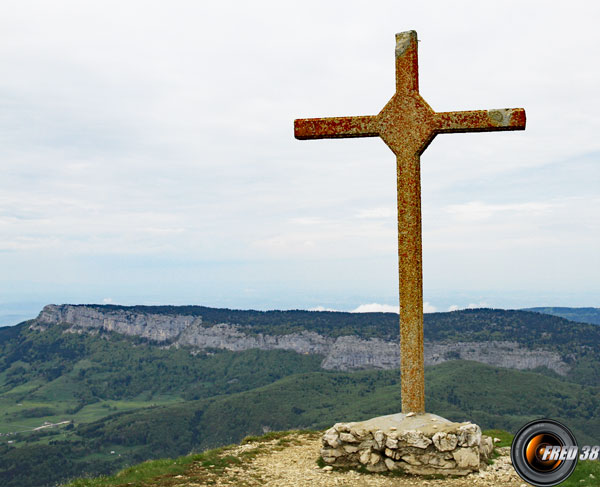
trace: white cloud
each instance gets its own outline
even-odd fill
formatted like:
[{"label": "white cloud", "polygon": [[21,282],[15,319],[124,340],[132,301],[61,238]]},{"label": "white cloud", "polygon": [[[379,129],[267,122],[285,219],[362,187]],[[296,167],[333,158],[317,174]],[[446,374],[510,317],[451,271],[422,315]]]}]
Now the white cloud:
[{"label": "white cloud", "polygon": [[368,304],[363,304],[359,306],[351,311],[353,313],[373,313],[377,312],[390,313],[399,313],[399,306],[388,305],[384,304],[374,303]]},{"label": "white cloud", "polygon": [[[353,313],[372,313],[376,312],[395,313],[399,314],[399,306],[395,306],[391,305],[375,303],[370,303],[368,304],[363,304],[359,306],[351,311]],[[432,313],[436,311],[436,308],[429,303],[424,301],[423,308],[424,313]]]},{"label": "white cloud", "polygon": [[482,301],[483,302],[475,303],[470,303],[467,305],[463,307],[459,307],[458,305],[454,304],[450,305],[448,309],[449,312],[456,311],[462,309],[473,309],[484,308],[488,308],[491,306],[487,303]]},{"label": "white cloud", "polygon": [[104,303],[102,304],[109,304],[113,303],[113,299],[109,297],[107,298],[103,298],[102,302]]},{"label": "white cloud", "polygon": [[323,306],[320,305],[312,308],[309,308],[309,311],[332,311],[330,312],[340,311],[335,309],[329,308],[327,308]]}]

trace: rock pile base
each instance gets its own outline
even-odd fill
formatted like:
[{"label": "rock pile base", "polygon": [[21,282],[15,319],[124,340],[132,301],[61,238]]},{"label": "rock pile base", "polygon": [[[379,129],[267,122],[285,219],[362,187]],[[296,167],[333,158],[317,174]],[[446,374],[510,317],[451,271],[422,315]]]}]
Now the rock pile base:
[{"label": "rock pile base", "polygon": [[324,462],[333,466],[355,467],[364,466],[368,470],[374,472],[392,471],[400,469],[410,474],[425,475],[435,474],[452,475],[465,475],[479,470],[493,452],[493,442],[491,438],[482,435],[480,427],[472,423],[455,423],[433,414],[397,414],[378,417],[362,422],[338,423],[328,430],[322,438],[323,447],[321,453]]}]

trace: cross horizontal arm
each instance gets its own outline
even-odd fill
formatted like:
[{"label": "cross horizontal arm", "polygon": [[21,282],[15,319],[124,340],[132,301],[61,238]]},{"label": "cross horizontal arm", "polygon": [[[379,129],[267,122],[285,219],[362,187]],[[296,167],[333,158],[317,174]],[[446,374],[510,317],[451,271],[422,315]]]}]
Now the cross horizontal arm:
[{"label": "cross horizontal arm", "polygon": [[435,114],[437,128],[436,133],[478,132],[489,131],[518,130],[524,130],[526,122],[525,110],[521,108],[514,109],[501,109],[451,112],[439,112]]},{"label": "cross horizontal arm", "polygon": [[360,137],[372,137],[379,136],[379,129],[377,121],[377,116],[357,116],[353,117],[335,117],[327,118],[295,119],[294,124],[295,139],[303,139],[339,138]]}]

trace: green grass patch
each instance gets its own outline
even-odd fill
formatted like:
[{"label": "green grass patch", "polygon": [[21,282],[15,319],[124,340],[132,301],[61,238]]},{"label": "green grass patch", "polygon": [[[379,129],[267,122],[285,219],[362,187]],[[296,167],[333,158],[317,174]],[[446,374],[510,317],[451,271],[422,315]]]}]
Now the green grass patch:
[{"label": "green grass patch", "polygon": [[181,398],[175,397],[164,398],[148,401],[114,400],[100,401],[95,403],[89,404],[84,407],[73,416],[75,423],[87,423],[99,420],[107,416],[116,412],[127,411],[132,411],[145,408],[170,404],[181,402]]},{"label": "green grass patch", "polygon": [[137,487],[150,486],[156,487],[170,485],[169,479],[177,475],[184,475],[194,482],[206,480],[207,476],[219,475],[228,467],[244,465],[261,453],[268,452],[259,444],[274,441],[288,443],[294,441],[288,436],[297,434],[318,435],[322,433],[309,430],[292,430],[280,432],[270,432],[260,436],[245,437],[242,444],[258,443],[259,446],[240,452],[237,456],[230,453],[239,445],[231,445],[205,451],[198,454],[194,454],[173,459],[167,459],[148,461],[125,469],[112,476],[102,476],[94,478],[81,478],[73,480],[63,487],[118,487],[126,485],[133,485]]},{"label": "green grass patch", "polygon": [[583,487],[597,487],[600,483],[600,461],[586,461],[579,461],[572,475],[564,482],[558,485],[565,487],[576,487],[574,486]]},{"label": "green grass patch", "polygon": [[7,391],[2,393],[2,396],[6,398],[10,398],[17,401],[22,397],[36,390],[45,384],[42,380],[37,379],[35,380],[31,380],[23,384],[21,384],[12,388]]},{"label": "green grass patch", "polygon": [[87,423],[100,420],[112,414],[125,411],[133,411],[151,407],[174,404],[183,400],[179,397],[173,396],[164,396],[147,401],[117,400],[98,401],[80,408],[77,412],[73,413],[76,402],[55,402],[51,403],[38,401],[25,401],[17,403],[13,401],[0,399],[0,433],[19,433],[11,440],[19,440],[26,437],[32,429],[41,426],[46,422],[55,423],[69,420],[76,424]]},{"label": "green grass patch", "polygon": [[497,429],[490,429],[482,431],[483,435],[491,437],[492,439],[496,438],[500,439],[500,442],[494,444],[495,447],[511,447],[514,435],[509,432],[503,430]]},{"label": "green grass patch", "polygon": [[115,487],[125,485],[143,486],[151,482],[153,486],[161,484],[152,482],[156,479],[170,477],[186,473],[191,465],[196,463],[205,468],[216,467],[221,469],[233,463],[241,463],[240,458],[229,456],[221,457],[220,454],[224,452],[228,447],[206,451],[202,453],[180,457],[176,459],[164,459],[148,461],[125,469],[112,476],[102,476],[94,478],[81,478],[73,480],[63,487]]},{"label": "green grass patch", "polygon": [[148,461],[132,467],[125,469],[113,476],[103,476],[95,478],[82,478],[74,480],[67,487],[110,487],[130,484],[138,486],[143,485],[148,481],[160,476],[184,474],[190,462],[168,459],[160,460]]}]

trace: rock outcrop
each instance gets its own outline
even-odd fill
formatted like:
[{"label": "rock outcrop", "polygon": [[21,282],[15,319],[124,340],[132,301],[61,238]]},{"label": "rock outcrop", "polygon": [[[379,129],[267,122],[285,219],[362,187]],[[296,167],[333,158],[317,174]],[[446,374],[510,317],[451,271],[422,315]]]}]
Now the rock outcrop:
[{"label": "rock outcrop", "polygon": [[368,471],[379,472],[401,470],[411,474],[424,475],[438,474],[447,475],[466,475],[473,472],[478,472],[481,464],[485,464],[493,452],[493,443],[491,438],[482,436],[479,426],[471,423],[455,423],[433,414],[404,414],[400,413],[376,418],[363,422],[349,423],[338,423],[328,430],[322,438],[323,447],[321,453],[324,462],[332,466],[353,467],[364,466]]},{"label": "rock outcrop", "polygon": [[[347,370],[373,368],[386,369],[399,368],[400,354],[398,342],[375,338],[365,339],[353,336],[329,337],[310,331],[273,335],[252,332],[251,328],[232,323],[205,324],[201,317],[181,314],[150,313],[130,310],[68,305],[49,305],[44,308],[31,326],[39,329],[61,323],[70,325],[69,331],[82,333],[113,332],[131,336],[137,336],[170,346],[188,346],[197,349],[215,348],[236,351],[251,349],[273,350],[278,349],[291,350],[301,353],[324,355],[322,368],[332,370]],[[556,352],[540,348],[531,349],[523,347],[515,341],[488,341],[466,342],[425,342],[425,365],[432,365],[455,359],[472,360],[496,366],[518,369],[531,369],[544,366],[564,376],[570,368]]]}]

